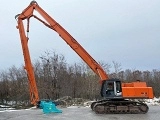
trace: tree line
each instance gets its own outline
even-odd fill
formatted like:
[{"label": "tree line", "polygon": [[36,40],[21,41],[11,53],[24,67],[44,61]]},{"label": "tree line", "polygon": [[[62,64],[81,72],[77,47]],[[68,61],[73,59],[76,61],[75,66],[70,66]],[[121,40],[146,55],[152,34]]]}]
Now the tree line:
[{"label": "tree line", "polygon": [[[64,55],[60,55],[54,52],[44,52],[46,53],[33,63],[34,71],[37,85],[39,93],[40,99],[50,99],[54,100],[60,98],[64,96],[70,96],[74,98],[83,98],[92,100],[100,98],[100,90],[99,77],[83,62],[79,63],[75,63],[71,65],[67,64],[66,60]],[[6,70],[0,71],[0,103],[6,103],[14,100],[15,104],[20,102],[28,104],[30,99],[29,92],[28,81],[27,77],[26,72],[23,67],[24,66],[17,68],[15,65]],[[131,82],[137,80],[139,80],[147,82],[147,85],[153,87],[155,97],[159,97],[160,93],[160,71],[155,69],[151,71],[146,71],[132,70],[128,69],[124,70],[121,69],[122,65],[116,62],[113,62],[112,65],[102,62],[98,64],[100,64],[108,74],[110,78],[117,78],[124,82]],[[115,69],[112,73],[111,69]]]}]

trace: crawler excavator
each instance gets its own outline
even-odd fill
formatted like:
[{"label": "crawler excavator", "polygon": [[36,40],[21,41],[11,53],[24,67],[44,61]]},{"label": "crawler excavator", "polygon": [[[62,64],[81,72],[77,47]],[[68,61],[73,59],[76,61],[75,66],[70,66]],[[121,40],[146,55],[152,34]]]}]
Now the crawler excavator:
[{"label": "crawler excavator", "polygon": [[[108,113],[138,113],[136,114],[143,113],[147,113],[149,108],[148,107],[145,103],[137,101],[134,101],[134,99],[152,99],[153,97],[153,92],[152,87],[148,87],[145,82],[137,81],[129,83],[123,83],[118,79],[109,79],[108,75],[107,74],[103,69],[87,52],[66,30],[51,17],[40,7],[36,1],[32,1],[27,8],[24,9],[21,14],[16,15],[17,23],[18,23],[17,28],[19,31],[22,47],[24,57],[25,67],[28,76],[30,92],[31,103],[36,106],[39,100],[38,90],[36,85],[36,81],[34,76],[34,72],[31,61],[28,46],[28,36],[26,36],[25,30],[23,22],[25,20],[27,20],[27,23],[26,32],[29,32],[29,22],[32,17],[43,23],[45,26],[53,30],[58,33],[61,38],[81,57],[84,61],[94,72],[96,74],[100,77],[101,91],[102,100],[96,101],[91,104],[91,109],[97,113],[101,114]],[[33,14],[34,10],[36,10],[45,20],[45,21]]]}]

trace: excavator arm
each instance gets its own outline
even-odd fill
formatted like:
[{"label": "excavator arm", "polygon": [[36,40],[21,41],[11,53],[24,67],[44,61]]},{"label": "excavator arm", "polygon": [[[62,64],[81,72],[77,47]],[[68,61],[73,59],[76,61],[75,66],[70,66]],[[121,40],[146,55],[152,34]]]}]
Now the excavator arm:
[{"label": "excavator arm", "polygon": [[[51,17],[38,5],[36,1],[32,1],[28,7],[20,14],[19,13],[16,17],[17,21],[18,24],[17,29],[19,29],[19,33],[20,35],[23,52],[25,64],[25,66],[24,68],[26,69],[29,81],[30,89],[31,104],[36,104],[37,101],[39,101],[38,90],[37,91],[36,81],[34,76],[34,72],[31,61],[28,46],[28,36],[26,36],[24,27],[23,22],[23,20],[27,20],[27,32],[29,32],[29,21],[32,16],[41,22],[49,28],[53,30],[58,33],[61,38],[80,56],[87,64],[100,78],[100,82],[101,82],[108,79],[108,75],[106,73],[102,68],[87,52],[69,33],[59,24]],[[33,14],[34,10],[35,10],[46,20],[44,21]]]}]

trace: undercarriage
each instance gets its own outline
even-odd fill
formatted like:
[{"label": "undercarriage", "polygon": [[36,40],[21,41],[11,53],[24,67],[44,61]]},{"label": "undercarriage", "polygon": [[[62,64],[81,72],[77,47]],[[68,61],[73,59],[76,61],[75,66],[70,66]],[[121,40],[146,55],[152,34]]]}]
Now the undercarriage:
[{"label": "undercarriage", "polygon": [[97,101],[92,103],[91,106],[91,108],[95,113],[100,114],[144,114],[148,112],[149,108],[146,104],[142,102],[138,102],[129,100],[100,100],[102,101]]}]

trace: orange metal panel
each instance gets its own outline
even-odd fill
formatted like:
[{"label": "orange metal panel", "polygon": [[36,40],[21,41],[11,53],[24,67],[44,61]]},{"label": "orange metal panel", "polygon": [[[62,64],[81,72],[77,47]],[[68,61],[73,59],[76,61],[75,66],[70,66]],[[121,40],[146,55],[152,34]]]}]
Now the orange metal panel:
[{"label": "orange metal panel", "polygon": [[133,87],[146,87],[146,85],[147,87],[146,82],[133,82]]},{"label": "orange metal panel", "polygon": [[153,98],[153,94],[152,89],[151,87],[122,87],[122,96],[125,98]]},{"label": "orange metal panel", "polygon": [[148,95],[149,93],[149,98],[152,99],[154,97],[153,92],[153,91],[152,87],[148,87],[149,91]]},{"label": "orange metal panel", "polygon": [[136,81],[137,82],[126,83],[122,83],[122,87],[146,87],[146,85],[147,87],[146,82],[142,82]]},{"label": "orange metal panel", "polygon": [[122,87],[133,87],[133,84],[131,83],[122,83]]}]

